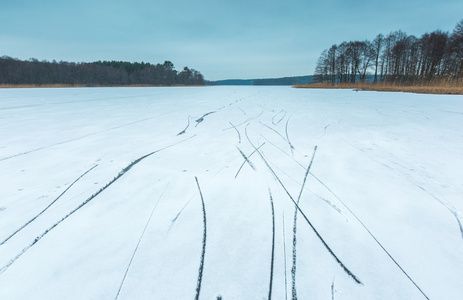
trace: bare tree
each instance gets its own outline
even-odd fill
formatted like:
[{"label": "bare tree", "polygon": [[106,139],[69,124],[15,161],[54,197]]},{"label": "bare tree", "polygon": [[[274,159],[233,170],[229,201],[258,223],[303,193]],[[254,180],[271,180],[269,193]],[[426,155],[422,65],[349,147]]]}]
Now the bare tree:
[{"label": "bare tree", "polygon": [[317,61],[316,70],[315,68],[314,77],[314,81],[323,83],[326,82],[328,75],[328,68],[329,70],[328,63],[328,50],[324,49],[326,50],[323,50]]},{"label": "bare tree", "polygon": [[400,83],[413,84],[419,82],[431,82],[437,80],[458,80],[463,77],[463,19],[456,26],[451,35],[446,32],[439,30],[424,34],[419,38],[413,35],[408,35],[401,30],[392,32],[386,36],[378,34],[373,41],[351,41],[332,46],[323,52],[318,61],[316,72],[319,79],[335,84],[339,82],[343,83],[347,82],[354,83],[367,80],[367,75],[373,72],[374,76],[374,82],[383,81],[394,83]]},{"label": "bare tree", "polygon": [[334,84],[336,83],[336,56],[337,44],[336,46],[335,44],[331,46],[327,53],[328,65],[328,69],[330,80],[331,83]]},{"label": "bare tree", "polygon": [[359,77],[360,81],[364,82],[366,78],[366,76],[368,69],[372,66],[372,62],[375,56],[373,44],[370,41],[366,40],[359,44],[360,48],[360,62]]},{"label": "bare tree", "polygon": [[452,58],[451,62],[453,65],[453,67],[450,67],[451,71],[451,76],[456,79],[463,78],[463,20],[461,20],[456,26],[451,35],[449,39],[449,50]]},{"label": "bare tree", "polygon": [[378,66],[379,62],[380,55],[383,47],[384,42],[384,38],[383,34],[378,34],[375,38],[372,43],[374,52],[375,66],[374,79],[374,83],[377,83]]}]

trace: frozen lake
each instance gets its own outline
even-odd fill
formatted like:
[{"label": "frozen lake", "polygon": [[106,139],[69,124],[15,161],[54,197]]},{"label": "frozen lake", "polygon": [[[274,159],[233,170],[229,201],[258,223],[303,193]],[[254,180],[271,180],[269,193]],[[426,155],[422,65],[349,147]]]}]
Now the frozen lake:
[{"label": "frozen lake", "polygon": [[288,87],[186,87],[172,88],[0,89],[0,299],[191,299],[197,296],[202,299],[266,299],[462,299],[463,292],[463,96],[419,95],[415,94],[296,89]]}]

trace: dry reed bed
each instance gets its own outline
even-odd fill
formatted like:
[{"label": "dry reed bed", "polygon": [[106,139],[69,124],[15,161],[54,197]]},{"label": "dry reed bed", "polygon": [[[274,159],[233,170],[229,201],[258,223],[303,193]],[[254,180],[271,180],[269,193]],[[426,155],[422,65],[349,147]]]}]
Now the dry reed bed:
[{"label": "dry reed bed", "polygon": [[340,83],[335,85],[331,84],[317,83],[312,84],[302,85],[295,85],[294,88],[310,88],[333,89],[350,89],[370,91],[402,92],[416,93],[429,94],[440,94],[459,95],[463,95],[463,84],[447,83],[432,85],[401,85],[381,84],[377,84],[357,83],[359,84]]}]

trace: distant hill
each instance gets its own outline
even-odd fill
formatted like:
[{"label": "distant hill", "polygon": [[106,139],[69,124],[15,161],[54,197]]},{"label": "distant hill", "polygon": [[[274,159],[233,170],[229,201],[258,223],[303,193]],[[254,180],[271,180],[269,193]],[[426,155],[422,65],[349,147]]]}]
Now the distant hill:
[{"label": "distant hill", "polygon": [[277,78],[261,79],[257,79],[254,81],[254,85],[295,85],[312,83],[313,81],[313,76],[309,75],[310,76],[303,76],[289,77]]},{"label": "distant hill", "polygon": [[253,85],[255,80],[256,79],[229,79],[225,80],[211,81],[206,80],[205,83],[207,85]]},{"label": "distant hill", "polygon": [[233,79],[213,81],[206,81],[205,84],[208,85],[295,85],[313,83],[313,78],[312,74],[307,76],[302,76],[288,77],[278,78],[256,79]]}]

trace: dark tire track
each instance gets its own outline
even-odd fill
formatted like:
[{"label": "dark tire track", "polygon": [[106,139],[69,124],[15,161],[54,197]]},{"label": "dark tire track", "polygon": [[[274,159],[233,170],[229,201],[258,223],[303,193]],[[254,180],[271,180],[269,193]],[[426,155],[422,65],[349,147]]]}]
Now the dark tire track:
[{"label": "dark tire track", "polygon": [[295,210],[293,228],[292,250],[292,266],[291,270],[292,286],[292,298],[293,300],[297,299],[296,277],[296,242],[297,244],[296,235],[297,214],[297,208],[295,208]]},{"label": "dark tire track", "polygon": [[[292,300],[297,299],[296,278],[297,253],[297,247],[296,249],[297,241],[297,215],[298,211],[297,207],[295,207],[293,223],[293,237],[292,260],[292,267],[291,271],[292,277]],[[310,171],[311,166],[312,166],[315,155],[317,148],[317,146],[315,146],[313,154],[311,160],[304,176],[304,178],[299,195],[298,196],[296,204],[298,206],[306,183],[307,177]]]},{"label": "dark tire track", "polygon": [[288,131],[288,126],[290,118],[289,117],[286,123],[285,129],[286,139],[290,147],[290,149],[293,156],[294,154],[294,149],[295,149],[291,142],[289,138]]},{"label": "dark tire track", "polygon": [[244,159],[255,172],[256,170],[256,168],[255,167],[249,159],[243,152],[240,148],[236,147]]},{"label": "dark tire track", "polygon": [[201,117],[194,121],[198,123],[194,126],[196,127],[202,122],[203,122],[205,117],[211,114],[216,113],[216,111],[213,111],[209,112],[205,114]]},{"label": "dark tire track", "polygon": [[56,198],[47,206],[41,211],[31,219],[16,230],[3,240],[0,242],[0,246],[3,245],[10,239],[35,220],[46,211],[58,200],[77,182],[83,177],[99,165],[97,164],[96,164],[88,170],[81,175],[73,182]]},{"label": "dark tire track", "polygon": [[[189,204],[196,196],[196,194],[190,198],[184,205],[177,214],[171,221],[168,231],[172,230],[171,229],[177,221],[178,219],[181,215],[184,210]],[[217,175],[225,169],[228,168],[229,164],[236,159],[237,158],[233,159],[216,172],[212,177],[213,178],[209,178],[209,181],[213,179]]]},{"label": "dark tire track", "polygon": [[[249,122],[258,118],[263,114],[264,110],[262,110],[257,116],[248,118],[248,119],[234,126],[236,127],[240,126]],[[223,131],[229,130],[233,128],[234,127],[230,127],[223,129]]]},{"label": "dark tire track", "polygon": [[133,252],[130,260],[123,277],[117,293],[115,299],[118,299],[120,293],[132,263],[140,244],[142,239],[155,211],[155,210],[163,195],[169,185],[170,184],[167,184],[157,201],[153,208],[149,217],[142,232],[140,236],[137,244]]},{"label": "dark tire track", "polygon": [[264,135],[260,134],[262,137],[263,138],[272,145],[279,150],[284,154],[290,158],[296,163],[300,166],[305,170],[305,166],[304,166],[292,156],[288,153],[278,146],[276,145],[267,138]]},{"label": "dark tire track", "polygon": [[142,239],[145,234],[146,228],[148,228],[148,226],[159,202],[164,194],[164,193],[169,185],[168,183],[162,192],[161,195],[151,211],[151,213],[148,219],[148,221],[146,221],[145,227],[144,227],[137,244],[133,252],[128,265],[126,269],[120,285],[116,295],[116,299],[118,299],[123,286],[131,265],[139,247]]},{"label": "dark tire track", "polygon": [[461,233],[463,239],[463,225],[458,216],[456,212],[452,212],[452,213],[456,219],[458,223],[460,229],[460,233]]},{"label": "dark tire track", "polygon": [[387,117],[388,117],[388,116],[384,114],[376,108],[375,107],[376,112],[381,115]]},{"label": "dark tire track", "polygon": [[188,116],[188,123],[184,130],[178,133],[177,136],[181,135],[185,133],[187,132],[185,131],[189,128],[190,124],[190,116]]},{"label": "dark tire track", "polygon": [[[336,261],[348,276],[352,278],[357,284],[363,285],[361,281],[349,270],[335,254],[316,229],[304,213],[297,204],[296,202],[279,178],[277,174],[276,174],[260,151],[257,150],[257,152],[268,168],[274,177],[281,186],[290,199],[304,218],[308,224],[312,229],[318,238],[330,254]],[[251,141],[247,133],[247,126],[245,129],[246,136],[250,144],[256,149],[257,149]]]},{"label": "dark tire track", "polygon": [[282,215],[283,225],[283,240],[284,258],[284,267],[285,285],[285,300],[287,300],[287,264],[286,249],[286,245],[285,230],[284,213],[284,211]]},{"label": "dark tire track", "polygon": [[201,287],[203,271],[206,246],[207,231],[206,214],[204,199],[202,193],[199,183],[198,179],[196,176],[195,178],[199,192],[202,204],[203,218],[203,227],[204,225],[203,232],[202,250],[200,264],[197,283],[195,300],[198,300],[199,298]]},{"label": "dark tire track", "polygon": [[324,130],[321,136],[320,136],[316,139],[320,139],[323,138],[326,134],[327,128],[330,127],[330,124],[327,124],[324,128]]},{"label": "dark tire track", "polygon": [[274,208],[273,199],[270,188],[269,189],[269,196],[271,205],[272,219],[272,243],[271,260],[270,277],[269,290],[269,294],[268,299],[271,300],[272,294],[273,281],[274,263],[275,243],[275,219]]},{"label": "dark tire track", "polygon": [[335,298],[335,277],[333,277],[333,280],[331,286],[331,296],[332,300],[336,299]]},{"label": "dark tire track", "polygon": [[173,144],[169,145],[157,150],[147,154],[135,160],[126,167],[119,172],[116,176],[103,187],[62,218],[56,223],[44,231],[43,233],[36,237],[34,241],[22,250],[13,258],[5,265],[0,269],[0,275],[4,273],[9,267],[27,251],[43,238],[45,236],[60,224],[91,201],[115,182],[123,176],[129,171],[137,164],[146,158],[154,154],[184,142],[194,137],[196,135],[193,136]]},{"label": "dark tire track", "polygon": [[[245,157],[245,159],[238,170],[235,176],[235,180],[236,179],[238,175],[242,168],[250,157],[257,151],[255,149],[247,158],[247,160]],[[265,142],[257,148],[258,149],[260,149],[264,144],[265,146]]]},{"label": "dark tire track", "polygon": [[460,231],[460,233],[463,240],[463,225],[459,218],[457,210],[450,202],[446,202],[440,199],[433,194],[431,193],[422,186],[416,184],[417,187],[424,192],[440,203],[442,205],[454,216],[458,224]]},{"label": "dark tire track", "polygon": [[[276,126],[277,125],[284,119],[287,113],[285,110],[281,110],[281,111],[272,117],[272,124]],[[274,120],[277,116],[281,114],[282,112],[283,114],[283,115],[276,123]]]},{"label": "dark tire track", "polygon": [[36,104],[34,105],[24,105],[16,106],[4,107],[0,108],[0,111],[9,110],[19,109],[26,108],[42,106],[43,105]]},{"label": "dark tire track", "polygon": [[179,218],[183,211],[191,201],[194,198],[191,198],[182,208],[177,214],[171,221],[171,223],[170,227],[172,227],[177,220]]},{"label": "dark tire track", "polygon": [[277,131],[269,126],[261,122],[258,122],[262,125],[274,132],[278,135],[287,143],[289,143],[287,139],[281,134]]},{"label": "dark tire track", "polygon": [[237,108],[242,111],[244,115],[247,115],[245,111],[240,107]]},{"label": "dark tire track", "polygon": [[[262,138],[263,138],[273,146],[279,150],[284,154],[290,158],[302,168],[305,170],[305,167],[298,161],[292,156],[279,147],[273,143],[271,141],[261,134]],[[342,211],[334,205],[328,200],[312,192],[317,197],[322,200],[339,213],[342,214]],[[310,172],[309,174],[313,177],[318,181],[334,195],[332,191],[317,178]],[[284,171],[280,170],[282,172],[287,176],[293,180],[294,182],[298,183],[297,181],[287,174]]]},{"label": "dark tire track", "polygon": [[142,119],[132,122],[120,125],[106,129],[95,132],[74,138],[70,139],[60,142],[37,148],[27,151],[8,156],[6,157],[0,158],[0,161],[8,160],[9,159],[20,156],[28,154],[46,149],[72,142],[95,135],[113,130],[125,127],[139,123],[149,120],[157,118],[164,115],[176,112],[182,110],[178,110],[174,111],[159,115]]},{"label": "dark tire track", "polygon": [[450,202],[440,199],[431,193],[422,186],[417,182],[405,174],[393,168],[387,164],[380,161],[376,159],[370,155],[364,150],[352,144],[348,141],[344,139],[345,142],[352,147],[358,150],[368,157],[373,161],[383,166],[392,172],[408,181],[410,183],[418,188],[430,196],[437,201],[447,209],[448,209],[451,214],[455,217],[459,227],[462,239],[463,239],[463,225],[458,215],[456,208]]},{"label": "dark tire track", "polygon": [[230,122],[229,122],[236,131],[238,135],[239,141],[240,144],[241,142],[241,136],[239,130],[235,127],[237,126],[235,126]]},{"label": "dark tire track", "polygon": [[393,262],[402,272],[411,282],[421,293],[426,299],[430,299],[428,297],[422,290],[406,272],[398,263],[386,249],[373,234],[368,228],[360,219],[342,200],[327,186],[321,181],[318,177],[311,173],[312,177],[313,177],[320,183],[339,201],[352,215],[360,224],[366,231],[370,236]]},{"label": "dark tire track", "polygon": [[450,111],[444,110],[438,110],[440,111],[448,113],[456,114],[460,114],[463,115],[463,112]]}]

